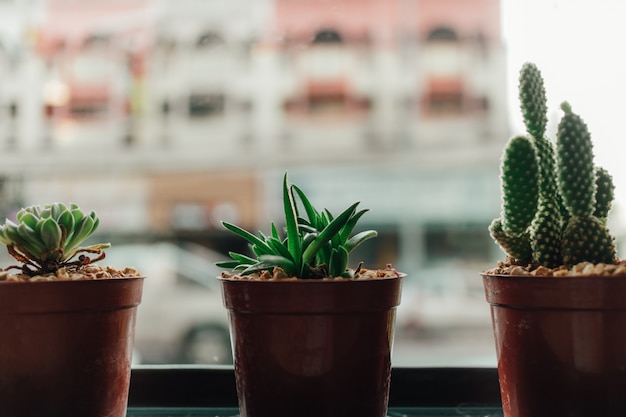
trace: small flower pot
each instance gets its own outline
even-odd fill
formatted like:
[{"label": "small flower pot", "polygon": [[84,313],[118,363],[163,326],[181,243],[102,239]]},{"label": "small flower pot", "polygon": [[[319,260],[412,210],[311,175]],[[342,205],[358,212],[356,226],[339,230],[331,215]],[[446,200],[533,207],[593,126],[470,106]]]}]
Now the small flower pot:
[{"label": "small flower pot", "polygon": [[136,311],[142,295],[143,278],[114,278],[97,280],[32,282],[0,282],[0,416],[27,417],[39,416],[122,417],[126,415]]},{"label": "small flower pot", "polygon": [[395,310],[400,301],[402,277],[360,280],[295,280],[263,281],[220,278],[225,305],[229,313],[239,407],[241,417],[329,417],[334,416],[385,417],[388,403]]},{"label": "small flower pot", "polygon": [[490,305],[495,337],[502,402],[505,417],[595,417],[624,416],[626,412],[626,278],[594,276],[565,277],[494,276],[482,275],[486,297]]}]

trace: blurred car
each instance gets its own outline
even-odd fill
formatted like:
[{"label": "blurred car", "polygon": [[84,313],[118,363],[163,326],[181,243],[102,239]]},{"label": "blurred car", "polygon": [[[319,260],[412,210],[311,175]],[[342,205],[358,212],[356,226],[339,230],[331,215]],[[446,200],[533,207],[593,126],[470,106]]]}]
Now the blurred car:
[{"label": "blurred car", "polygon": [[177,363],[222,364],[232,363],[232,358],[226,310],[223,306],[219,284],[216,278],[222,271],[213,264],[217,261],[225,259],[222,255],[196,245],[181,247],[171,243],[117,245],[106,250],[107,256],[103,263],[119,268],[127,266],[135,267],[146,276],[142,302],[138,309],[135,339],[136,363]]}]

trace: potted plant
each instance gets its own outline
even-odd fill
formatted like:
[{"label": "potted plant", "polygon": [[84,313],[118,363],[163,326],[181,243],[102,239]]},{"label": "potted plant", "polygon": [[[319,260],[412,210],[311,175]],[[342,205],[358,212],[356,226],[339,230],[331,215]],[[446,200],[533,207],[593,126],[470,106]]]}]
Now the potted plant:
[{"label": "potted plant", "polygon": [[566,102],[561,105],[564,114],[558,125],[555,144],[546,137],[546,98],[541,73],[533,63],[527,63],[521,68],[519,88],[521,107],[528,134],[510,139],[502,158],[501,173],[503,198],[502,215],[491,223],[490,234],[509,256],[494,269],[483,274],[483,282],[493,321],[504,417],[583,416],[617,416],[626,413],[626,265],[618,259],[614,240],[607,227],[607,219],[613,198],[613,181],[605,170],[594,165],[591,139],[587,126]]},{"label": "potted plant", "polygon": [[0,240],[18,263],[0,271],[0,415],[15,417],[47,416],[122,417],[126,415],[136,309],[141,299],[143,279],[133,267],[120,270],[93,264],[105,256],[103,251],[110,244],[80,245],[98,228],[99,220],[94,212],[85,215],[78,206],[56,203],[43,206],[33,206],[21,209],[17,214],[17,223],[7,219],[0,227]]},{"label": "potted plant", "polygon": [[283,200],[286,237],[273,222],[270,234],[252,234],[237,226],[224,222],[226,228],[246,240],[250,245],[252,256],[230,252],[232,260],[217,264],[234,271],[220,276],[225,306],[229,314],[239,406],[241,417],[331,416],[386,417],[388,400],[395,310],[400,301],[402,275],[389,266],[382,270],[367,270],[360,265],[353,269],[348,268],[350,252],[365,241],[376,236],[376,232],[371,230],[351,235],[357,223],[366,210],[357,211],[357,202],[338,215],[315,209],[302,190],[289,183],[286,173],[283,180]]}]

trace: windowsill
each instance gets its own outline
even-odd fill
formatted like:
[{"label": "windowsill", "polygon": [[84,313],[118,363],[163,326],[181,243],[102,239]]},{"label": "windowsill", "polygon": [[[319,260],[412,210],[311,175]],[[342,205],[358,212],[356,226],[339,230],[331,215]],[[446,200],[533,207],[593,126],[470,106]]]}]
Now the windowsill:
[{"label": "windowsill", "polygon": [[[178,408],[189,410],[194,408],[203,409],[236,409],[237,403],[233,366],[141,365],[133,368],[132,372],[129,402],[129,416],[146,416],[152,414],[141,414],[141,409],[150,408],[168,408],[172,410]],[[490,415],[483,411],[495,412],[497,417],[500,409],[500,397],[497,370],[493,368],[393,368],[389,403],[390,411],[403,408],[413,408],[415,412],[436,406],[442,412],[446,408],[457,410],[461,406],[464,410],[482,410],[481,416]],[[420,414],[403,414],[407,417]],[[444,416],[447,414],[434,414]]]},{"label": "windowsill", "polygon": [[[404,407],[402,408],[390,408],[386,416],[390,417],[457,417],[461,415],[468,417],[503,417],[502,409],[498,407],[439,407],[435,408],[429,407]],[[239,417],[238,408],[220,408],[210,407],[208,408],[129,408],[127,417],[218,417]]]}]

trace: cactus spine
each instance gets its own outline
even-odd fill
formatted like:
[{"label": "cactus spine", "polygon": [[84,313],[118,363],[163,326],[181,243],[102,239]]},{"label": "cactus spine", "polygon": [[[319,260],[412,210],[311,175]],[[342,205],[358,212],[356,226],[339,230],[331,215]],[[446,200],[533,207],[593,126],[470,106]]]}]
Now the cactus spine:
[{"label": "cactus spine", "polygon": [[[527,132],[527,136],[518,136],[509,141],[502,160],[501,173],[503,201],[502,216],[492,222],[489,230],[494,239],[514,262],[554,268],[564,264],[570,266],[583,261],[595,263],[615,263],[616,252],[613,240],[606,226],[606,221],[613,197],[613,183],[611,177],[604,169],[594,166],[591,139],[586,125],[579,116],[573,113],[569,104],[565,103],[561,106],[565,113],[558,127],[556,147],[546,136],[547,114],[547,102],[541,73],[533,63],[525,63],[520,72],[519,89],[520,106]],[[527,183],[525,187],[521,187],[520,182]]]}]

